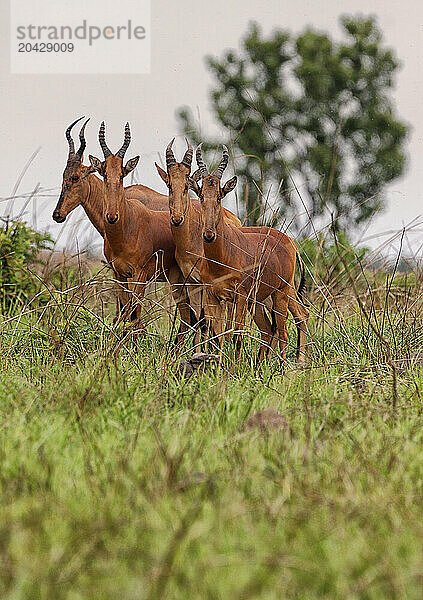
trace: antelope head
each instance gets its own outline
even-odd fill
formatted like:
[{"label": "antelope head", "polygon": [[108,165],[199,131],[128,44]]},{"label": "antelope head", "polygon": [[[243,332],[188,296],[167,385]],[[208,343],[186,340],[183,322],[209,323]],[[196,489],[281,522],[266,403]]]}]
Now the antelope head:
[{"label": "antelope head", "polygon": [[131,136],[129,123],[126,124],[123,145],[117,153],[113,154],[108,147],[105,138],[105,125],[102,121],[99,132],[99,141],[104,157],[103,161],[91,155],[89,157],[93,169],[103,177],[105,186],[105,194],[104,211],[106,220],[110,224],[114,224],[118,222],[122,207],[125,200],[123,181],[124,177],[134,170],[139,160],[140,156],[130,159],[124,166],[123,159],[131,141]]},{"label": "antelope head", "polygon": [[59,223],[64,222],[68,214],[84,201],[85,194],[86,177],[93,172],[93,168],[82,165],[84,151],[86,146],[85,133],[85,128],[89,120],[88,118],[82,126],[79,136],[80,142],[79,150],[75,151],[75,147],[71,132],[75,125],[85,117],[81,117],[72,123],[66,130],[65,134],[69,147],[68,160],[63,175],[62,187],[60,196],[52,216],[53,220]]},{"label": "antelope head", "polygon": [[[206,243],[212,243],[216,238],[216,230],[221,217],[222,209],[221,201],[228,193],[234,189],[237,183],[237,176],[233,177],[222,186],[221,181],[222,175],[228,164],[229,159],[229,155],[227,147],[223,145],[223,155],[220,163],[216,170],[210,175],[202,157],[201,143],[196,150],[196,158],[198,169],[189,180],[189,186],[197,195],[200,200],[203,238]],[[201,178],[202,186],[198,185]]]},{"label": "antelope head", "polygon": [[187,149],[183,158],[182,162],[178,163],[174,155],[172,148],[175,137],[166,148],[166,172],[156,163],[156,167],[159,174],[162,179],[167,186],[169,191],[169,206],[171,222],[173,226],[178,227],[183,223],[188,210],[190,200],[189,197],[189,178],[194,150],[187,139]]}]

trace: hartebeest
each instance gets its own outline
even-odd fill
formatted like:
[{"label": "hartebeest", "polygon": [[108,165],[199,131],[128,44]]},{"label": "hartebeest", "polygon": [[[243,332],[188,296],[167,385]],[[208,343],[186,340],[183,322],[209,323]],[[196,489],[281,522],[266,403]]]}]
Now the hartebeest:
[{"label": "hartebeest", "polygon": [[[288,307],[295,317],[298,333],[297,357],[299,362],[304,361],[308,312],[298,298],[294,283],[294,279],[297,251],[292,241],[281,232],[267,228],[235,228],[223,219],[221,201],[236,186],[237,180],[236,176],[221,186],[221,178],[228,164],[229,156],[226,146],[220,164],[213,174],[209,173],[203,159],[200,145],[195,154],[199,170],[188,182],[200,199],[204,258],[201,262],[200,272],[201,280],[206,286],[206,299],[205,303],[206,319],[212,324],[215,335],[221,340],[224,326],[223,313],[225,302],[236,305],[235,323],[243,323],[246,309],[250,311],[261,333],[264,342],[260,353],[261,357],[279,341],[282,355],[285,359],[288,339],[286,322]],[[264,306],[270,299],[274,326],[265,313]]]},{"label": "hartebeest", "polygon": [[[193,156],[193,148],[187,139],[187,149],[181,162],[177,162],[172,149],[174,138],[167,146],[165,155],[166,161],[166,172],[156,163],[157,171],[169,190],[169,207],[171,228],[176,247],[175,255],[176,259],[189,287],[189,294],[192,307],[199,319],[201,314],[202,288],[200,274],[201,257],[203,256],[203,249],[200,204],[198,200],[191,199],[189,195],[189,179]],[[223,208],[223,219],[236,227],[240,227],[241,223],[237,217],[227,209]]]},{"label": "hartebeest", "polygon": [[107,145],[105,138],[105,125],[103,121],[99,131],[99,141],[104,157],[103,161],[91,155],[89,157],[92,167],[104,178],[104,253],[113,270],[119,283],[119,297],[122,309],[138,327],[142,329],[141,316],[141,305],[147,282],[153,280],[171,282],[172,291],[186,329],[193,320],[187,297],[182,273],[175,259],[175,246],[170,227],[169,212],[151,210],[138,201],[125,196],[123,184],[123,180],[137,165],[140,156],[130,159],[124,166],[123,159],[131,140],[129,124],[125,126],[124,143],[117,153],[113,154]]},{"label": "hartebeest", "polygon": [[[104,198],[103,183],[94,173],[92,166],[83,166],[83,154],[86,148],[85,129],[89,119],[84,122],[79,134],[80,144],[79,148],[76,152],[72,135],[72,128],[85,117],[81,117],[72,123],[66,130],[65,134],[69,147],[68,160],[63,175],[62,187],[60,196],[52,216],[57,223],[65,222],[66,218],[77,206],[81,205],[86,213],[89,219],[99,233],[104,237],[103,199]],[[168,197],[142,185],[134,185],[125,188],[125,195],[129,198],[136,198],[149,208],[155,210],[168,210]]]}]

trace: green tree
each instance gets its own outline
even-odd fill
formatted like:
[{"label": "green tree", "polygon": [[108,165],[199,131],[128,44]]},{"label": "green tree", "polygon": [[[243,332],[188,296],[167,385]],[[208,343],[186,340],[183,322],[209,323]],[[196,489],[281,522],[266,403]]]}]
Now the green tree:
[{"label": "green tree", "polygon": [[40,286],[38,280],[32,276],[29,270],[37,261],[39,252],[50,247],[52,240],[48,234],[36,232],[23,222],[5,220],[0,227],[0,313],[7,314],[30,299],[33,295],[39,291]]},{"label": "green tree", "polygon": [[[344,41],[336,42],[327,35],[310,29],[295,37],[286,31],[276,30],[266,39],[257,24],[252,24],[242,41],[240,53],[229,49],[221,59],[207,56],[207,64],[214,78],[210,98],[215,118],[224,131],[224,142],[232,148],[237,173],[241,178],[241,196],[247,221],[252,224],[257,223],[264,211],[268,196],[277,197],[278,213],[274,220],[288,219],[305,210],[312,219],[332,212],[338,228],[350,228],[366,221],[384,206],[384,186],[403,173],[405,166],[404,146],[408,131],[407,126],[396,117],[390,93],[393,86],[393,77],[399,65],[393,51],[383,46],[381,33],[374,18],[341,17]],[[177,112],[183,130],[195,143],[199,143],[201,135],[190,110],[186,106]],[[222,140],[202,139],[205,151],[214,149]]]}]

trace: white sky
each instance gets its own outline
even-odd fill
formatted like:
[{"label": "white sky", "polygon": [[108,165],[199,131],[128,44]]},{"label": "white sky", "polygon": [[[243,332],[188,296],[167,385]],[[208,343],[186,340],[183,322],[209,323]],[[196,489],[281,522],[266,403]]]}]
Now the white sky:
[{"label": "white sky", "polygon": [[[213,124],[208,109],[208,95],[211,79],[204,65],[204,55],[209,54],[220,55],[229,47],[236,48],[250,21],[257,20],[266,32],[277,26],[298,32],[309,26],[327,31],[335,36],[339,35],[338,19],[341,14],[373,14],[377,16],[386,44],[394,48],[403,65],[398,75],[394,97],[399,115],[413,127],[408,146],[409,162],[406,175],[389,187],[387,211],[372,223],[369,233],[373,235],[390,230],[395,231],[417,218],[422,223],[423,204],[420,186],[420,166],[423,156],[423,113],[422,109],[423,85],[423,3],[417,0],[404,0],[400,3],[389,0],[325,0],[321,1],[299,0],[295,2],[272,0],[215,0],[208,2],[197,0],[152,0],[152,62],[150,75],[11,75],[9,64],[9,0],[0,0],[1,13],[0,26],[0,149],[1,163],[0,197],[9,197],[19,173],[33,152],[41,145],[40,152],[23,179],[19,189],[22,193],[31,191],[38,182],[44,188],[58,188],[67,155],[64,128],[73,120],[82,115],[91,116],[92,120],[87,128],[88,152],[99,154],[97,135],[99,122],[104,118],[108,127],[109,147],[118,149],[122,142],[123,126],[127,119],[131,124],[133,139],[128,155],[142,154],[137,176],[139,181],[160,191],[165,191],[152,163],[177,131],[175,110],[182,105],[188,105],[201,115],[202,124],[206,130]],[[57,198],[40,200],[37,210],[37,227],[48,227],[55,238],[62,228],[49,219]],[[417,230],[407,236],[415,249],[423,242],[423,224]],[[182,153],[183,143],[178,139],[177,151]],[[5,204],[3,200],[0,204],[0,216]],[[102,0],[90,0],[100,5]],[[83,215],[79,211],[74,221]]]}]

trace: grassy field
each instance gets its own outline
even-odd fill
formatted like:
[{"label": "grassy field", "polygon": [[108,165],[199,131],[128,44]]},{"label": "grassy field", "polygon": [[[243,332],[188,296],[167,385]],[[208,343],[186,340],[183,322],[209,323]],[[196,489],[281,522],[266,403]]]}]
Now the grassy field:
[{"label": "grassy field", "polygon": [[[341,268],[329,285],[309,285],[310,335],[306,368],[298,370],[291,358],[284,367],[276,357],[261,365],[255,365],[256,342],[246,338],[241,360],[236,360],[229,345],[220,366],[185,381],[178,373],[176,352],[170,343],[173,309],[162,294],[150,304],[148,336],[134,343],[125,331],[113,328],[111,296],[101,275],[76,271],[48,279],[39,298],[1,319],[0,440],[0,597],[4,600],[266,599],[421,599],[423,595],[423,365],[422,288],[413,275],[355,274],[352,280]],[[249,417],[262,408],[275,408],[286,420],[279,428],[264,430],[244,427]],[[168,307],[164,315],[157,302]]]}]

